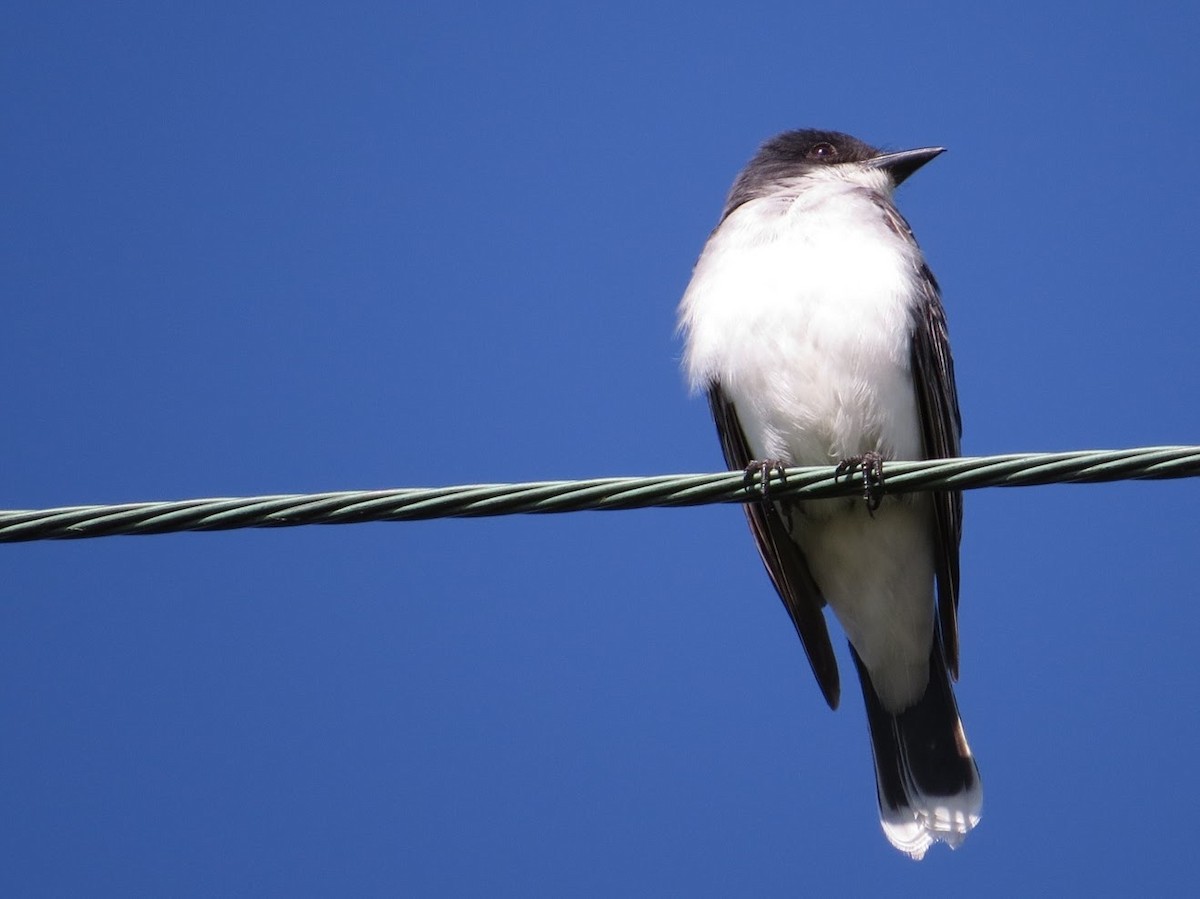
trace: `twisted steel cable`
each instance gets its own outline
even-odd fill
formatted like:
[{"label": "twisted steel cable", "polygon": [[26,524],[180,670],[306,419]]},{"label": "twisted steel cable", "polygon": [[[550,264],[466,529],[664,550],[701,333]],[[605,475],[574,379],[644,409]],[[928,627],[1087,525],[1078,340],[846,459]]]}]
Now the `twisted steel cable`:
[{"label": "twisted steel cable", "polygon": [[[741,503],[763,498],[762,477],[737,471],[716,473],[378,490],[94,505],[23,511],[0,511],[0,543],[181,532],[465,517]],[[882,492],[889,494],[933,490],[1200,477],[1200,446],[1164,446],[1111,451],[1012,454],[912,462],[886,462]],[[862,477],[838,476],[831,466],[793,468],[769,474],[770,497],[825,498],[862,494]]]}]

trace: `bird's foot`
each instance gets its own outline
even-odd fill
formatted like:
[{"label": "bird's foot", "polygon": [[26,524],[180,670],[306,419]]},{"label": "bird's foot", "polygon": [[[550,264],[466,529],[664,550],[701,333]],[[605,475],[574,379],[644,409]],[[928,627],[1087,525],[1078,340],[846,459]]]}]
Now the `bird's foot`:
[{"label": "bird's foot", "polygon": [[748,490],[753,488],[757,474],[760,485],[761,499],[763,503],[771,503],[772,474],[778,474],[780,486],[786,485],[786,466],[784,462],[777,459],[772,460],[752,461],[744,469],[744,484]]},{"label": "bird's foot", "polygon": [[864,498],[869,514],[873,517],[874,511],[878,509],[883,497],[883,456],[875,452],[870,452],[842,460],[837,466],[835,472],[835,479],[852,475],[857,471],[861,471],[863,480]]},{"label": "bird's foot", "polygon": [[745,468],[744,481],[747,489],[753,488],[756,474],[760,484],[761,502],[768,513],[782,511],[788,532],[793,531],[792,504],[779,503],[779,510],[776,510],[771,498],[772,474],[777,474],[779,478],[779,485],[783,487],[786,483],[786,465],[782,460],[774,459],[773,460],[753,461]]}]

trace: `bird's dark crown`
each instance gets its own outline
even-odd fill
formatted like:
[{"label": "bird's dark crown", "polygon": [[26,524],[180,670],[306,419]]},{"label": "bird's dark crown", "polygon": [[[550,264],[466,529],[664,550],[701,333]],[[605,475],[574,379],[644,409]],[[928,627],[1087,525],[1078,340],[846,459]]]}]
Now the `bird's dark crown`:
[{"label": "bird's dark crown", "polygon": [[881,151],[849,135],[840,132],[805,129],[785,132],[769,140],[763,145],[750,165],[765,164],[776,162],[804,167],[864,161],[880,155]]}]

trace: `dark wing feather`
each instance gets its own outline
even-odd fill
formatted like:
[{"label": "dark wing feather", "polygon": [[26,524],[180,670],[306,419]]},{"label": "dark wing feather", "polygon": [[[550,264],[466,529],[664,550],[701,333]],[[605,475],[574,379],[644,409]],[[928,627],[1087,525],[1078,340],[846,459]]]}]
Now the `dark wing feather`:
[{"label": "dark wing feather", "polygon": [[[914,316],[912,348],[912,367],[917,395],[925,454],[928,459],[960,456],[961,421],[946,322],[936,280],[926,266],[921,271],[922,298]],[[959,593],[959,545],[961,540],[963,505],[961,491],[941,491],[933,494],[936,523],[936,570],[940,632],[946,661],[951,674],[957,679],[959,668],[959,649],[957,629],[957,609]]]},{"label": "dark wing feather", "polygon": [[[775,505],[753,502],[743,505],[763,562],[792,620],[804,647],[817,682],[829,706],[836,709],[840,696],[839,674],[822,609],[824,602],[803,555],[792,539]],[[732,470],[745,469],[753,460],[734,405],[727,400],[717,384],[709,388],[708,396],[727,464]]]}]

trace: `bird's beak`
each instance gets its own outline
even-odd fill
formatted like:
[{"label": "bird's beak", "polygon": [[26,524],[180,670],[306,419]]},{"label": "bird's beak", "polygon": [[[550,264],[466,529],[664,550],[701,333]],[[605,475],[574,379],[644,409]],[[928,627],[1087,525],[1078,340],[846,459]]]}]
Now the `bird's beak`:
[{"label": "bird's beak", "polygon": [[927,147],[884,154],[871,159],[866,162],[867,167],[882,169],[888,172],[892,177],[894,184],[898,185],[924,165],[945,151],[944,147]]}]

